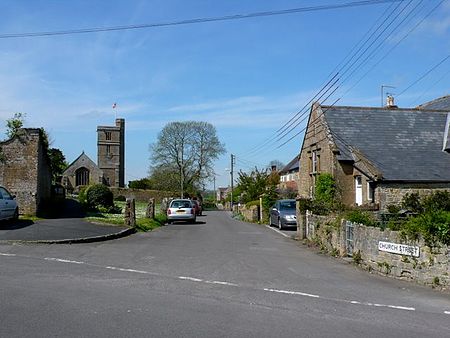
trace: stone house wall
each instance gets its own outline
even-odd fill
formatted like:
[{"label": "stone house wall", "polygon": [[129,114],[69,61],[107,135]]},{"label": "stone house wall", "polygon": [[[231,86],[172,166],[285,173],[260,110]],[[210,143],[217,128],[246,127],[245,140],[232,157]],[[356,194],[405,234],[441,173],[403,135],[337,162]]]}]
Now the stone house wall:
[{"label": "stone house wall", "polygon": [[417,193],[421,196],[425,196],[435,191],[443,190],[442,191],[450,191],[450,183],[428,183],[424,184],[416,183],[412,183],[408,184],[380,184],[376,190],[377,197],[376,198],[380,204],[380,210],[386,211],[389,205],[395,205],[400,204],[403,198],[406,194]]},{"label": "stone house wall", "polygon": [[36,128],[25,128],[19,130],[16,136],[9,140],[0,143],[3,159],[0,163],[0,184],[4,186],[15,195],[19,206],[19,213],[33,215],[42,210],[46,202],[51,198],[51,174],[47,156],[44,148],[41,130]]},{"label": "stone house wall", "polygon": [[[392,231],[388,229],[383,230],[379,228],[356,224],[353,229],[353,260],[366,270],[400,279],[414,281],[421,284],[445,288],[450,287],[450,265],[449,260],[450,248],[445,245],[438,245],[438,247],[430,248],[422,241],[415,243],[405,243],[398,231]],[[303,217],[309,240],[315,242],[321,249],[334,255],[347,256],[346,233],[345,221],[338,223],[333,218],[313,215],[307,212]],[[379,241],[415,246],[419,247],[420,257],[415,257],[391,253],[378,250]]]}]

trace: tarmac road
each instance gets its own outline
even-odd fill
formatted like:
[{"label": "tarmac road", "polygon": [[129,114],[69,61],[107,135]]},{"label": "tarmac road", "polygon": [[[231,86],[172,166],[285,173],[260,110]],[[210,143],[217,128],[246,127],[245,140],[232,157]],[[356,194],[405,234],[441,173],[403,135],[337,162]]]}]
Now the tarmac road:
[{"label": "tarmac road", "polygon": [[113,241],[71,245],[36,245],[0,244],[0,295],[1,337],[133,337],[140,336],[163,337],[428,337],[450,337],[450,296],[427,288],[367,273],[341,260],[314,253],[300,243],[284,236],[264,226],[237,221],[231,218],[228,212],[208,212],[194,224],[173,224],[149,233],[139,233]]}]

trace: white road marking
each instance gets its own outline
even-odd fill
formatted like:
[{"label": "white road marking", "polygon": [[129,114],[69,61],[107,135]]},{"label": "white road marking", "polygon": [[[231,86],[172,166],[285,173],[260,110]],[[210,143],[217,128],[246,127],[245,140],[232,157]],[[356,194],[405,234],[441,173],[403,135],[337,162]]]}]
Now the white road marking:
[{"label": "white road marking", "polygon": [[[323,297],[318,295],[295,291],[264,288],[263,290],[267,292],[271,292],[283,294],[302,296],[314,298],[326,299],[334,301],[344,302],[357,305],[379,307],[383,307],[401,310],[412,311],[416,311],[416,308],[412,307],[401,306],[367,302],[363,302],[352,300],[335,299]],[[97,267],[120,271],[144,274],[159,275],[158,274],[147,271],[116,267],[112,266],[100,266],[79,261],[58,258],[50,257],[45,257],[44,260],[58,262],[77,264],[84,264]],[[181,280],[186,280],[194,282],[200,282],[204,283],[238,287],[239,285],[234,283],[223,281],[210,281],[192,277],[180,276],[176,277]],[[0,256],[21,257],[34,258],[29,256],[19,256],[16,254],[0,253]],[[446,310],[445,309],[444,314],[450,315],[450,311]],[[272,229],[287,237],[289,237],[275,229]]]},{"label": "white road marking", "polygon": [[203,280],[201,279],[191,277],[179,276],[178,278],[182,280],[187,280],[195,282],[203,282]]},{"label": "white road marking", "polygon": [[120,268],[111,266],[107,266],[104,268],[108,269],[120,271],[126,272],[130,272],[143,274],[147,274],[150,272],[139,270],[132,269]]},{"label": "white road marking", "polygon": [[238,286],[238,285],[233,283],[221,281],[205,281],[206,283],[211,284],[216,284],[230,286]]},{"label": "white road marking", "polygon": [[287,238],[291,238],[292,237],[288,235],[279,230],[268,225],[266,225],[266,227],[278,233]]},{"label": "white road marking", "polygon": [[264,291],[268,291],[271,292],[287,294],[304,296],[309,297],[316,298],[320,298],[320,296],[318,295],[310,294],[301,292],[284,290],[269,289],[265,288]]},{"label": "white road marking", "polygon": [[444,314],[449,314],[450,316],[450,311],[444,311]]},{"label": "white road marking", "polygon": [[43,259],[50,261],[54,261],[66,263],[81,264],[86,264],[83,262],[70,260],[57,258],[50,258],[48,257]]}]

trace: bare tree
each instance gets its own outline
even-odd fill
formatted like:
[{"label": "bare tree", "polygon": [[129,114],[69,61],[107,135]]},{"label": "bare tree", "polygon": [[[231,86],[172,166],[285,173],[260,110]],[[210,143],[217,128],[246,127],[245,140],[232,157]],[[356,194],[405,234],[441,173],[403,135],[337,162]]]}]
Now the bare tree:
[{"label": "bare tree", "polygon": [[171,122],[164,127],[159,134],[157,142],[151,145],[150,149],[152,153],[151,159],[153,163],[151,171],[168,169],[173,173],[175,168],[179,176],[179,185],[182,196],[186,189],[190,190],[199,188],[205,180],[207,180],[213,176],[213,163],[219,156],[225,152],[225,147],[219,140],[217,136],[215,127],[211,124],[206,122],[188,121],[184,122]]}]

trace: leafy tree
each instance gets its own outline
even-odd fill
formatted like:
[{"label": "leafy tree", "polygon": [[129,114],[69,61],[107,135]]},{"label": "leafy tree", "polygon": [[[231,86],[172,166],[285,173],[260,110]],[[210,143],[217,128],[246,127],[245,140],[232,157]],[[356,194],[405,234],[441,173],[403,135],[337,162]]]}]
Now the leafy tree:
[{"label": "leafy tree", "polygon": [[10,138],[14,137],[17,133],[18,130],[23,127],[25,116],[25,115],[26,114],[18,112],[20,113],[14,113],[14,116],[11,118],[6,120],[6,129],[7,127],[6,134],[9,139]]},{"label": "leafy tree", "polygon": [[272,167],[276,167],[276,170],[279,171],[284,168],[285,165],[280,161],[278,160],[273,160],[269,162],[268,168],[271,169]]},{"label": "leafy tree", "polygon": [[151,169],[152,176],[162,170],[165,176],[169,173],[178,175],[178,190],[181,189],[183,194],[186,189],[196,189],[200,187],[209,179],[214,176],[213,163],[218,157],[225,152],[224,146],[219,140],[217,136],[215,127],[207,122],[186,121],[184,122],[172,122],[166,125],[158,135],[157,142],[150,147],[152,154],[151,159],[155,164]]},{"label": "leafy tree", "polygon": [[137,180],[129,181],[128,187],[132,189],[142,189],[147,190],[152,189],[151,183],[149,178],[144,178]]},{"label": "leafy tree", "polygon": [[66,161],[65,157],[60,149],[54,148],[49,148],[47,153],[50,161],[50,166],[52,174],[53,180],[53,181],[64,172],[68,165]]}]

